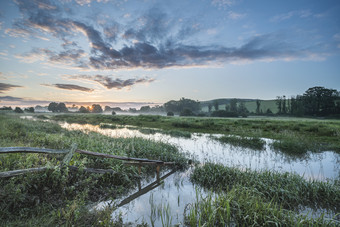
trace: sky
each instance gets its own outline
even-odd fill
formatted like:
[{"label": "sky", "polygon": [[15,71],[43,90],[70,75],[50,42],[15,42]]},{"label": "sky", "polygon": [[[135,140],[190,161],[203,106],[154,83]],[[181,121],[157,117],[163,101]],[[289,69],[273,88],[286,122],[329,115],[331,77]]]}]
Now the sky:
[{"label": "sky", "polygon": [[0,0],[0,106],[54,102],[78,103],[83,102],[122,104],[161,104],[170,100],[177,100],[183,97],[202,101],[220,98],[235,98],[272,99],[282,95],[290,96],[304,93],[309,87],[320,86],[340,90],[340,0],[287,0],[283,1],[259,0],[185,0],[178,1],[158,0]]}]

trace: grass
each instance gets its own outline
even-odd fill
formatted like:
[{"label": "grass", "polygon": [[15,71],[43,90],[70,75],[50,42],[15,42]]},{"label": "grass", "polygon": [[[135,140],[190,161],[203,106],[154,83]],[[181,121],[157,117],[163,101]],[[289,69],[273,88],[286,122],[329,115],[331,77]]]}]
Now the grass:
[{"label": "grass", "polygon": [[116,115],[116,116],[93,114],[63,114],[61,115],[52,115],[52,120],[65,121],[72,123],[87,123],[97,125],[104,123],[120,125],[133,125],[133,126],[154,128],[169,132],[173,131],[190,133],[194,132],[199,133],[215,133],[245,137],[264,138],[268,138],[280,141],[281,144],[275,144],[274,148],[284,152],[301,154],[308,150],[315,151],[333,150],[340,153],[340,120],[334,120],[307,119],[295,118],[250,118],[246,119],[210,118],[188,117],[175,117],[153,116],[144,115],[136,116]]},{"label": "grass", "polygon": [[223,136],[221,137],[213,137],[214,139],[223,143],[227,143],[232,145],[233,146],[238,146],[246,148],[249,148],[257,150],[263,150],[265,147],[266,142],[263,139],[259,138],[253,138],[255,137],[250,138],[246,137],[230,136]]},{"label": "grass", "polygon": [[[122,161],[111,159],[105,159],[82,155],[76,153],[73,157],[70,164],[79,167],[81,171],[73,171],[59,165],[64,156],[60,155],[22,154],[0,154],[0,171],[5,171],[17,169],[45,166],[50,167],[46,172],[28,174],[11,178],[0,178],[0,217],[3,225],[16,226],[24,225],[28,223],[33,226],[46,224],[47,225],[91,225],[95,226],[112,225],[110,214],[114,207],[101,211],[89,211],[88,207],[91,203],[109,199],[114,199],[136,187],[140,178],[136,167],[123,165]],[[137,138],[112,138],[91,132],[86,134],[79,131],[68,131],[53,123],[20,119],[6,115],[0,115],[0,147],[20,146],[33,147],[42,147],[56,149],[69,149],[73,143],[77,144],[79,149],[111,154],[142,158],[157,159],[177,163],[179,167],[185,167],[188,159],[175,147],[165,143]],[[82,172],[83,167],[115,170],[115,174],[93,174]],[[144,167],[142,177],[156,173],[153,167]]]},{"label": "grass", "polygon": [[314,181],[309,181],[298,175],[289,173],[281,173],[269,171],[252,171],[248,169],[242,170],[217,164],[207,163],[202,167],[196,168],[191,176],[193,182],[215,191],[221,191],[228,192],[234,188],[237,187],[249,188],[258,193],[268,202],[272,201],[278,204],[284,208],[293,210],[301,205],[319,209],[328,209],[338,213],[340,212],[340,187],[339,181],[330,181],[326,182]]},{"label": "grass", "polygon": [[[217,164],[208,163],[203,166],[195,168],[191,176],[191,180],[195,183],[210,190],[207,196],[203,197],[201,193],[196,193],[196,201],[188,206],[185,212],[185,220],[187,225],[192,226],[337,226],[340,224],[339,219],[340,205],[340,185],[338,180],[328,182],[308,181],[297,175],[288,173],[282,173],[266,171],[261,172],[227,167]],[[309,207],[320,212],[317,217],[299,214],[299,207]],[[326,218],[327,210],[334,214],[332,218]]]},{"label": "grass", "polygon": [[273,200],[269,201],[261,196],[263,195],[254,189],[239,186],[235,186],[233,189],[228,191],[228,193],[221,192],[217,194],[210,193],[204,198],[199,192],[196,201],[188,206],[185,212],[185,223],[189,226],[335,226],[340,223],[333,219],[328,219],[321,216],[318,218],[312,218],[305,215],[298,215],[294,212],[283,208]]}]

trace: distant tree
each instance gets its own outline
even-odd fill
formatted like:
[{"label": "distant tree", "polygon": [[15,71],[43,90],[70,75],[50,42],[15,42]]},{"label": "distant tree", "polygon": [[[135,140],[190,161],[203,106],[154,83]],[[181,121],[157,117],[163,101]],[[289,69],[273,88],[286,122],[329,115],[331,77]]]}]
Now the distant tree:
[{"label": "distant tree", "polygon": [[230,102],[230,112],[235,112],[236,114],[237,110],[237,99],[231,99]]},{"label": "distant tree", "polygon": [[80,113],[89,113],[89,110],[83,106],[81,106],[78,111]]},{"label": "distant tree", "polygon": [[151,108],[150,106],[142,106],[140,109],[141,112],[150,112]]},{"label": "distant tree", "polygon": [[230,112],[230,106],[228,104],[225,106],[225,110],[228,112]]},{"label": "distant tree", "polygon": [[215,109],[215,111],[219,110],[219,103],[216,99],[213,104]]},{"label": "distant tree", "polygon": [[55,112],[68,112],[68,108],[66,107],[65,103],[61,103],[57,104],[57,108],[56,106],[57,111]]},{"label": "distant tree", "polygon": [[180,116],[195,116],[195,115],[192,110],[191,110],[187,108],[183,109],[180,113]]},{"label": "distant tree", "polygon": [[116,112],[114,111],[113,110],[111,114],[113,115],[116,115]]},{"label": "distant tree", "polygon": [[13,110],[12,107],[8,106],[10,107],[4,106],[1,108],[0,109],[1,110],[8,110],[12,111]]},{"label": "distant tree", "polygon": [[188,109],[195,113],[199,111],[200,111],[200,103],[197,101],[192,100],[190,99],[182,98],[178,101],[171,100],[164,104],[164,108],[166,112],[170,112],[169,111],[176,113],[181,113],[184,109]]},{"label": "distant tree", "polygon": [[26,108],[23,110],[30,113],[34,113],[35,109],[34,111],[34,107],[28,107],[30,108]]},{"label": "distant tree", "polygon": [[282,114],[287,114],[286,98],[286,97],[284,94],[282,97]]},{"label": "distant tree", "polygon": [[266,114],[269,115],[273,115],[273,113],[269,107],[266,111]]},{"label": "distant tree", "polygon": [[129,108],[129,112],[134,113],[138,112],[137,111],[136,108]]},{"label": "distant tree", "polygon": [[260,100],[256,100],[256,114],[259,115],[260,113],[260,109],[261,101]]},{"label": "distant tree", "polygon": [[168,113],[167,111],[167,116],[174,116],[174,113],[170,111]]},{"label": "distant tree", "polygon": [[165,112],[165,110],[163,106],[161,105],[157,105],[153,107],[151,107],[150,111],[153,112],[159,112],[157,113]]},{"label": "distant tree", "polygon": [[92,113],[102,113],[103,111],[102,107],[98,104],[93,104],[92,107]]},{"label": "distant tree", "polygon": [[243,117],[247,117],[247,116],[249,112],[245,106],[244,102],[240,102],[238,108],[238,114],[242,116]]},{"label": "distant tree", "polygon": [[304,106],[305,114],[310,115],[327,115],[336,113],[336,102],[340,97],[339,98],[339,93],[337,90],[333,89],[329,89],[322,87],[316,86],[318,87],[313,87],[308,89],[303,95],[303,102]]},{"label": "distant tree", "polygon": [[104,111],[105,112],[110,112],[114,110],[109,106],[105,106]]},{"label": "distant tree", "polygon": [[54,102],[51,102],[48,107],[48,110],[53,112],[57,112],[57,109],[58,103]]},{"label": "distant tree", "polygon": [[20,107],[16,107],[14,110],[15,113],[24,113],[24,112]]},{"label": "distant tree", "polygon": [[282,97],[281,96],[277,96],[276,100],[276,104],[278,109],[278,114],[281,114],[282,112]]},{"label": "distant tree", "polygon": [[238,117],[238,113],[234,112],[230,112],[223,110],[216,110],[218,111],[214,111],[211,113],[211,117]]},{"label": "distant tree", "polygon": [[114,107],[113,106],[112,111],[119,112],[124,111],[119,107]]},{"label": "distant tree", "polygon": [[212,109],[212,104],[210,102],[208,105],[208,112],[210,113]]},{"label": "distant tree", "polygon": [[291,97],[290,102],[290,114],[294,116],[303,116],[304,114],[304,112],[303,99],[301,95],[297,95],[296,97]]}]

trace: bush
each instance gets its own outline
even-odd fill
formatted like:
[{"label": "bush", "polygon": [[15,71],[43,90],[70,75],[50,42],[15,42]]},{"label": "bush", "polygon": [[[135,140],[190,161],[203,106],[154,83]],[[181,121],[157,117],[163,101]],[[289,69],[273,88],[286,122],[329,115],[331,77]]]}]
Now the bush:
[{"label": "bush", "polygon": [[195,115],[192,110],[185,108],[184,110],[180,112],[180,116],[195,116]]},{"label": "bush", "polygon": [[24,112],[20,107],[16,107],[14,111],[16,113],[24,113]]},{"label": "bush", "polygon": [[235,112],[230,112],[223,110],[218,110],[213,112],[212,112],[211,116],[214,117],[238,117],[238,114]]},{"label": "bush", "polygon": [[112,111],[112,115],[116,115],[116,112],[114,111]]},{"label": "bush", "polygon": [[168,113],[167,111],[167,116],[174,116],[174,113],[170,111]]}]

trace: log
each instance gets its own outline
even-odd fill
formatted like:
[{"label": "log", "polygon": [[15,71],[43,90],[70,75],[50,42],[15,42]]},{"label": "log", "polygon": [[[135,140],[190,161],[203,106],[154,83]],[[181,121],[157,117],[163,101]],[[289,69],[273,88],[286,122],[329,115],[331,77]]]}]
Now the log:
[{"label": "log", "polygon": [[[109,169],[99,169],[89,168],[85,168],[81,170],[85,171],[83,172],[96,173],[102,174],[109,173],[116,173],[116,171]],[[81,168],[74,166],[69,166],[68,165],[69,169],[76,171],[77,171]]]},{"label": "log", "polygon": [[1,147],[0,150],[0,154],[11,153],[36,153],[53,154],[66,154],[70,151],[66,150],[61,150],[49,149],[41,148],[23,147]]},{"label": "log", "polygon": [[0,178],[11,177],[21,175],[26,173],[35,172],[39,172],[44,171],[48,169],[47,167],[40,167],[38,168],[34,168],[26,169],[16,170],[4,172],[0,172]]},{"label": "log", "polygon": [[111,158],[121,160],[129,161],[146,162],[152,162],[160,164],[162,164],[165,162],[158,160],[152,160],[140,158],[135,158],[120,156],[108,154],[94,152],[82,150],[76,149],[78,150],[74,151],[80,154],[90,155],[105,158]]}]

